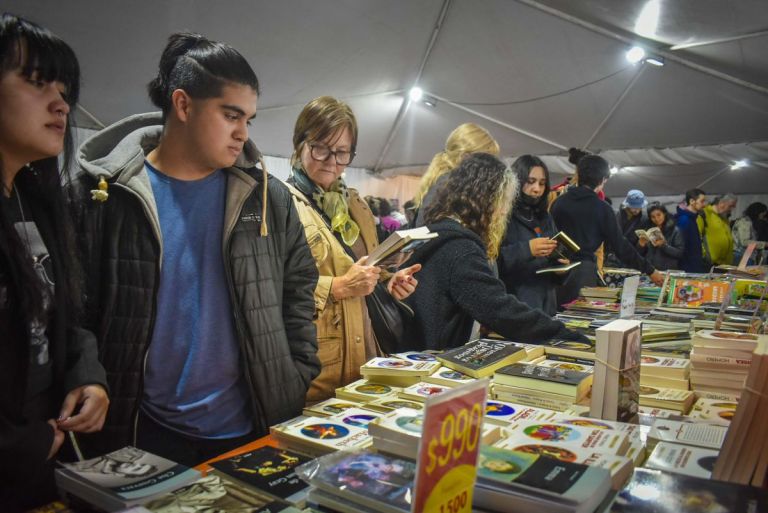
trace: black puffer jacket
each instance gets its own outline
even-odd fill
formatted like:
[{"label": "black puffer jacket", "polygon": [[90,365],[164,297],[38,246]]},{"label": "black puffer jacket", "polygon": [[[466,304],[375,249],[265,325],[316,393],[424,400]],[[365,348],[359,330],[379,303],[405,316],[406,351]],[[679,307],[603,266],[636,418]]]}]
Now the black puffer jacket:
[{"label": "black puffer jacket", "polygon": [[[144,363],[153,330],[162,246],[156,209],[144,163],[145,155],[157,145],[162,128],[159,113],[132,116],[95,135],[80,148],[79,163],[83,172],[77,183],[83,209],[80,222],[86,256],[87,289],[89,293],[88,317],[99,342],[100,357],[107,371],[113,399],[101,443],[93,450],[104,451],[135,442],[134,423],[142,393]],[[315,309],[313,293],[317,280],[317,270],[304,235],[304,231],[287,188],[275,178],[268,178],[266,219],[262,214],[263,174],[253,166],[258,154],[250,140],[234,167],[227,169],[227,191],[223,246],[236,332],[240,341],[241,360],[251,396],[255,431],[265,435],[269,426],[300,414],[310,382],[320,373],[315,327],[312,321]],[[95,188],[100,176],[109,182],[109,198],[103,204],[85,197],[88,191]],[[268,236],[260,236],[261,223],[267,222]]]},{"label": "black puffer jacket", "polygon": [[561,322],[553,320],[538,309],[532,309],[507,292],[503,282],[495,277],[487,259],[485,246],[477,235],[454,220],[446,219],[429,226],[430,230],[439,234],[437,238],[416,249],[406,265],[421,263],[423,267],[418,276],[419,284],[415,292],[405,301],[414,309],[415,315],[408,339],[415,342],[408,348],[414,350],[452,348],[468,343],[474,320],[511,340],[536,343],[553,338],[583,340],[583,336],[568,330]]},{"label": "black puffer jacket", "polygon": [[680,269],[680,260],[684,253],[685,245],[682,234],[675,224],[674,220],[670,219],[664,224],[662,231],[665,238],[665,242],[662,246],[658,247],[653,246],[649,241],[644,248],[638,246],[638,250],[656,269],[664,271]]}]

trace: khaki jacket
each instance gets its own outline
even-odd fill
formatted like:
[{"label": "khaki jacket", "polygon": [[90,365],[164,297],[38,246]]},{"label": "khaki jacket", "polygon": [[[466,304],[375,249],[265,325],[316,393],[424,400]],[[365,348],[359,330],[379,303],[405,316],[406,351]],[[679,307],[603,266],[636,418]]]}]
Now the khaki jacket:
[{"label": "khaki jacket", "polygon": [[[318,356],[322,365],[321,373],[312,383],[307,395],[307,403],[313,403],[332,397],[336,388],[346,385],[360,377],[359,368],[366,360],[365,321],[366,310],[364,297],[357,297],[336,301],[330,298],[331,284],[334,277],[344,275],[354,262],[331,231],[323,216],[313,206],[305,195],[293,186],[289,185],[309,245],[320,275],[314,294],[318,343]],[[354,189],[349,189],[349,213],[360,229],[360,235],[369,254],[378,244],[374,218],[367,204]]]}]

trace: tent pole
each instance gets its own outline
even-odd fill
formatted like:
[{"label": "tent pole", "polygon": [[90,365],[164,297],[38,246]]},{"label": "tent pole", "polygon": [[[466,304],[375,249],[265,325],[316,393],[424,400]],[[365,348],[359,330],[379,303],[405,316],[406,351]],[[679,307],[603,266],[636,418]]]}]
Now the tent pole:
[{"label": "tent pole", "polygon": [[696,186],[696,188],[702,188],[703,186],[719,176],[730,169],[730,165],[729,165],[718,171],[708,178]]},{"label": "tent pole", "polygon": [[77,106],[78,110],[84,114],[84,115],[101,129],[105,128],[105,125],[99,120],[91,113],[80,104],[78,102]]},{"label": "tent pole", "polygon": [[628,45],[633,46],[644,40],[653,43],[653,47],[647,48],[653,53],[663,57],[667,60],[682,65],[699,72],[721,79],[768,96],[768,88],[736,77],[707,66],[700,65],[663,48],[656,42],[633,34],[625,35],[579,18],[543,4],[536,0],[516,0],[517,2],[577,25],[588,30],[619,41]]},{"label": "tent pole", "polygon": [[629,93],[645,70],[647,65],[641,64],[633,77],[627,85],[622,93],[616,101],[610,110],[603,119],[583,146],[587,150],[597,137],[607,123],[612,117],[618,108],[623,102]]},{"label": "tent pole", "polygon": [[712,40],[675,45],[669,48],[670,51],[677,51],[685,49],[696,48],[704,46],[715,45],[730,42],[734,42],[752,38],[764,36],[768,35],[768,30],[762,30],[735,36],[721,38]]},{"label": "tent pole", "polygon": [[[425,51],[415,78],[412,83],[412,85],[418,84],[436,42],[438,36],[443,25],[451,0],[444,0],[439,14],[431,35],[430,40]],[[404,96],[403,101],[385,143],[380,152],[372,171],[375,175],[381,173],[381,166],[386,155],[395,137],[405,115],[411,103],[408,97]]]},{"label": "tent pole", "polygon": [[471,114],[523,135],[554,147],[560,150],[567,151],[568,147],[557,142],[550,140],[521,128],[512,125],[485,114],[469,108],[465,106],[451,101],[436,95],[430,92],[424,92],[433,97],[439,101]]}]

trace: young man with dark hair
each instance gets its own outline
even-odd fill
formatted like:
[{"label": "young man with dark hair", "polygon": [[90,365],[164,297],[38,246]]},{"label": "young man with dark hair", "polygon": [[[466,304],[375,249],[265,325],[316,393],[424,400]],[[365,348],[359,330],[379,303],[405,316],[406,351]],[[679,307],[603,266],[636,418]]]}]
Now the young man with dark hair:
[{"label": "young man with dark hair", "polygon": [[708,267],[705,263],[703,256],[703,251],[702,240],[697,220],[706,205],[706,195],[704,191],[698,188],[694,188],[686,191],[684,202],[677,206],[677,225],[679,230],[682,235],[684,243],[684,251],[680,261],[680,266],[685,272],[702,273],[707,271]]},{"label": "young man with dark hair", "polygon": [[610,169],[607,161],[596,155],[588,155],[581,158],[578,162],[576,171],[579,185],[571,188],[554,202],[551,212],[557,227],[573,239],[581,250],[570,260],[581,261],[581,265],[571,271],[571,275],[558,292],[558,301],[560,305],[571,301],[577,297],[581,288],[585,286],[594,286],[598,284],[597,264],[595,254],[601,244],[606,243],[613,248],[619,260],[627,266],[638,269],[649,275],[654,283],[661,284],[664,278],[622,235],[614,213],[610,206],[598,197],[597,192],[602,190],[610,175]]},{"label": "young man with dark hair", "polygon": [[82,227],[88,274],[89,320],[99,340],[100,355],[113,391],[113,404],[97,454],[131,445],[190,466],[268,433],[269,426],[299,415],[309,386],[320,369],[313,315],[317,270],[288,188],[267,174],[258,151],[248,137],[248,127],[256,112],[259,82],[249,64],[233,47],[193,34],[173,34],[161,58],[158,77],[149,84],[150,98],[163,112],[131,116],[94,135],[79,150],[80,186],[94,194],[94,199],[83,199]]}]

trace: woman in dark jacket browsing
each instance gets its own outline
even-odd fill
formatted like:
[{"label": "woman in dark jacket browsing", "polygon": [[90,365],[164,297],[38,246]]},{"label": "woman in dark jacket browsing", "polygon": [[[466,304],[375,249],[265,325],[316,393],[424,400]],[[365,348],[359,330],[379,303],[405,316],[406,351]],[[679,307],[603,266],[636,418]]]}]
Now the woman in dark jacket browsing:
[{"label": "woman in dark jacket browsing", "polygon": [[491,154],[478,153],[468,156],[436,190],[435,201],[426,209],[425,218],[430,230],[439,234],[437,238],[416,249],[407,264],[422,264],[419,287],[407,301],[416,314],[410,339],[417,342],[409,350],[442,349],[459,346],[469,341],[475,321],[507,338],[522,342],[536,342],[556,338],[583,340],[582,336],[569,330],[561,323],[552,319],[539,310],[531,308],[507,292],[503,282],[494,275],[489,262],[497,258],[501,241],[505,232],[509,210],[515,199],[517,184],[511,169]]},{"label": "woman in dark jacket browsing", "polygon": [[106,376],[98,361],[95,337],[77,326],[81,293],[72,224],[61,187],[57,156],[65,149],[65,164],[71,154],[72,140],[69,129],[69,115],[79,96],[79,66],[71,47],[45,29],[13,15],[4,14],[0,16],[0,218],[0,459],[5,463],[0,470],[0,509],[4,512],[21,511],[55,500],[54,461],[63,457],[60,450],[65,442],[65,432],[93,432],[101,429],[107,411]]},{"label": "woman in dark jacket browsing", "polygon": [[684,243],[683,238],[675,223],[664,206],[658,203],[653,203],[647,208],[648,216],[652,225],[649,229],[655,227],[659,229],[663,235],[663,239],[656,238],[652,241],[644,237],[638,237],[638,248],[641,255],[645,256],[649,263],[659,270],[663,271],[680,268],[679,260],[682,256],[684,251]]},{"label": "woman in dark jacket browsing", "polygon": [[566,259],[558,259],[554,252],[558,243],[550,239],[558,232],[555,224],[547,209],[547,204],[550,187],[549,171],[543,161],[534,155],[522,155],[512,165],[520,190],[508,223],[505,238],[501,246],[498,261],[499,275],[506,286],[506,290],[531,307],[540,309],[549,315],[555,315],[557,307],[555,287],[562,283],[563,275],[558,273],[535,274],[540,269],[569,263]]}]

